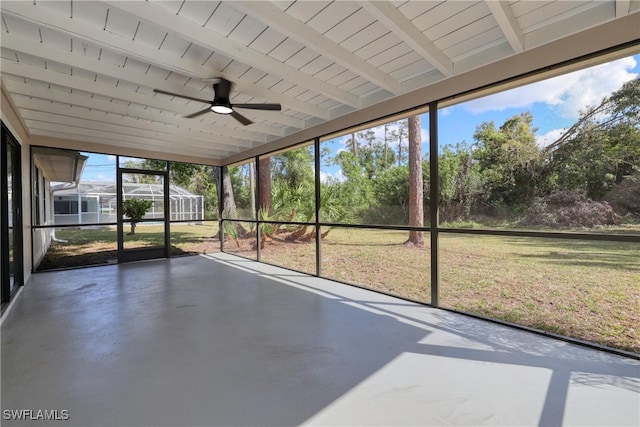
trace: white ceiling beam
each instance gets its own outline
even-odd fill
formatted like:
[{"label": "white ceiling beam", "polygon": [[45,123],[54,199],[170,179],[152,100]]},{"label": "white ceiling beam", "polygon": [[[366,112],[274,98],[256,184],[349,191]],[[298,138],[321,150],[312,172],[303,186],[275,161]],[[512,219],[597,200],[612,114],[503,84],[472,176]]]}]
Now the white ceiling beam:
[{"label": "white ceiling beam", "polygon": [[[151,96],[114,87],[115,86],[99,82],[94,82],[51,71],[47,71],[40,68],[10,61],[3,61],[2,72],[8,74],[35,80],[42,81],[46,83],[83,91],[124,101],[182,114],[186,114],[193,111],[187,111],[187,106],[180,106],[177,103],[169,101],[169,97]],[[265,142],[266,138],[262,135],[253,136],[242,131],[224,126],[219,126],[214,129],[222,135],[250,140],[256,140],[259,142]]]},{"label": "white ceiling beam", "polygon": [[[161,78],[156,78],[143,74],[135,73],[125,67],[115,65],[104,61],[100,61],[65,50],[48,47],[42,43],[36,43],[23,40],[10,33],[2,36],[2,46],[20,53],[24,53],[42,58],[46,60],[62,63],[74,68],[82,69],[97,74],[136,84],[145,87],[159,89],[176,93],[176,86]],[[300,129],[305,127],[303,121],[283,114],[263,114],[271,121]],[[201,98],[207,96],[200,90],[187,86],[181,85],[177,92],[186,96]],[[261,131],[278,136],[283,136],[282,130],[274,127],[275,131],[268,132],[265,128]],[[211,91],[211,99],[213,99],[213,91]],[[261,114],[254,113],[259,118]]]},{"label": "white ceiling beam", "polygon": [[207,149],[195,150],[186,149],[175,144],[163,146],[159,144],[153,144],[147,139],[128,136],[119,136],[116,139],[112,133],[92,130],[81,128],[77,128],[37,121],[30,120],[26,120],[33,134],[37,135],[52,136],[57,136],[66,135],[75,139],[86,140],[90,142],[99,142],[118,147],[135,148],[149,150],[159,153],[168,153],[179,154],[202,157],[204,155],[219,156],[223,156],[226,150]]},{"label": "white ceiling beam", "polygon": [[62,14],[53,14],[47,9],[39,7],[31,2],[11,1],[1,3],[2,11],[18,18],[70,36],[125,55],[134,57],[144,62],[150,63],[186,76],[200,79],[205,77],[187,67],[183,68],[173,55],[169,55],[154,49],[146,49],[139,43],[134,43],[128,39],[93,25],[86,24],[81,21]]},{"label": "white ceiling beam", "polygon": [[52,125],[61,125],[73,128],[84,129],[95,132],[107,132],[112,134],[113,139],[120,139],[123,137],[135,137],[148,142],[162,146],[170,147],[177,144],[181,149],[192,150],[201,150],[199,149],[239,152],[238,147],[235,149],[225,147],[221,147],[213,143],[206,145],[201,141],[197,145],[191,140],[184,138],[179,140],[169,135],[158,132],[145,131],[128,127],[115,125],[102,122],[100,123],[87,119],[76,117],[72,117],[55,113],[40,111],[22,109],[21,113],[26,121],[31,121],[45,123]]},{"label": "white ceiling beam", "polygon": [[524,35],[508,2],[504,1],[489,0],[485,0],[485,2],[499,26],[515,53],[519,53],[524,51]]},{"label": "white ceiling beam", "polygon": [[196,131],[144,120],[140,120],[130,117],[123,117],[118,114],[109,114],[94,110],[90,111],[62,104],[57,102],[53,103],[40,99],[29,99],[23,96],[17,96],[14,100],[20,108],[20,113],[23,118],[27,119],[66,124],[99,130],[110,131],[117,134],[121,133],[174,143],[185,143],[190,146],[209,148],[213,146],[232,151],[256,146],[258,144],[248,144],[244,141],[232,140],[225,138],[221,140],[220,136],[216,136]]},{"label": "white ceiling beam", "polygon": [[[2,11],[20,19],[45,27],[73,38],[103,47],[136,60],[169,70],[185,76],[200,80],[215,77],[222,77],[233,81],[240,92],[246,95],[280,103],[285,107],[326,120],[331,117],[327,110],[265,88],[246,78],[239,78],[182,58],[164,53],[157,49],[144,45],[110,32],[83,23],[77,19],[61,15],[53,15],[49,12],[38,7],[29,2],[12,2],[1,2]],[[177,92],[180,88],[173,87],[170,91]],[[4,38],[11,33],[4,33],[3,38],[4,45]]]},{"label": "white ceiling beam", "polygon": [[88,108],[101,113],[107,113],[118,116],[123,120],[133,119],[131,120],[143,119],[138,123],[151,123],[160,127],[166,124],[174,125],[179,128],[180,132],[192,132],[202,135],[199,139],[205,138],[209,135],[218,137],[225,136],[225,141],[232,141],[233,145],[250,146],[245,140],[259,143],[266,142],[259,138],[253,138],[253,134],[238,131],[236,135],[229,135],[233,129],[228,130],[221,126],[206,125],[197,120],[191,120],[185,127],[185,119],[165,114],[158,116],[156,111],[145,110],[143,106],[137,107],[92,98],[63,91],[34,86],[5,79],[5,84],[12,96],[21,95],[40,99],[44,102],[54,101],[59,103]]},{"label": "white ceiling beam", "polygon": [[386,1],[360,1],[359,4],[373,16],[416,52],[431,64],[445,76],[452,76],[454,72],[453,67],[453,62],[430,40],[403,14],[391,3]]},{"label": "white ceiling beam", "polygon": [[360,97],[298,70],[294,67],[279,61],[254,49],[226,37],[209,28],[198,25],[192,21],[179,15],[172,14],[162,7],[146,1],[106,1],[107,4],[130,14],[141,20],[203,47],[222,53],[240,62],[260,70],[295,83],[308,89],[355,108],[361,107]]},{"label": "white ceiling beam", "polygon": [[615,16],[616,18],[620,18],[629,14],[631,4],[631,0],[616,0],[615,3]]},{"label": "white ceiling beam", "polygon": [[[48,137],[67,142],[72,141],[79,141],[83,143],[91,143],[100,144],[100,152],[107,154],[122,152],[122,149],[129,150],[145,150],[148,154],[144,157],[168,159],[172,156],[177,156],[190,157],[196,159],[202,159],[202,164],[211,163],[207,160],[222,160],[224,153],[201,153],[203,152],[188,154],[175,147],[164,150],[159,150],[157,146],[153,146],[146,144],[138,144],[128,141],[125,142],[99,137],[95,135],[83,135],[79,133],[70,132],[54,131],[45,127],[41,128],[36,121],[33,134],[36,145],[42,140],[46,141]],[[189,160],[193,163],[200,163],[196,160]],[[93,147],[89,147],[89,150],[96,151]],[[82,150],[82,147],[76,147],[77,150]],[[45,142],[44,146],[48,146]],[[136,156],[141,156],[137,153]]]},{"label": "white ceiling beam", "polygon": [[299,42],[341,65],[391,93],[398,96],[401,92],[401,84],[397,80],[368,63],[341,46],[285,12],[268,1],[233,1],[232,6],[244,13],[251,16],[288,37]]}]

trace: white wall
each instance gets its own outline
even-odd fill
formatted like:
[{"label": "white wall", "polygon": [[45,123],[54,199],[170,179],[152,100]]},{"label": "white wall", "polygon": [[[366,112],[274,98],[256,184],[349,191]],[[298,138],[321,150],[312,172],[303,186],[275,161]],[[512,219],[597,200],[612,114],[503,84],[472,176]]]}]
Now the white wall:
[{"label": "white wall", "polygon": [[1,92],[0,113],[2,121],[7,127],[21,147],[22,197],[23,245],[24,283],[26,284],[31,276],[32,258],[31,231],[31,222],[30,161],[30,137],[18,116],[14,105],[6,94],[5,88],[3,84]]}]

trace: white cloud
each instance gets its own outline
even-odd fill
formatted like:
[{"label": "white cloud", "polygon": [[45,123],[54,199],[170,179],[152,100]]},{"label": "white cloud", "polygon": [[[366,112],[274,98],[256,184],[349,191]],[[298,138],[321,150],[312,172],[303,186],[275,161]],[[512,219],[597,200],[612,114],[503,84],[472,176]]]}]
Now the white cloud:
[{"label": "white cloud", "polygon": [[637,73],[631,72],[637,64],[636,56],[622,59],[589,68],[542,81],[468,102],[461,106],[472,114],[477,114],[488,111],[500,111],[510,108],[526,108],[531,106],[535,103],[543,103],[555,106],[558,113],[567,118],[576,118],[580,110],[598,103],[612,92],[620,88],[622,84],[637,77]]},{"label": "white cloud", "polygon": [[346,177],[342,174],[342,171],[343,170],[339,169],[335,172],[330,172],[320,171],[320,181],[324,183],[325,183],[331,180],[335,181],[342,182],[346,181]]},{"label": "white cloud", "polygon": [[545,147],[557,140],[566,130],[561,128],[559,129],[554,129],[545,133],[545,134],[536,136],[536,141],[540,147]]},{"label": "white cloud", "polygon": [[447,116],[451,114],[454,110],[455,107],[453,105],[452,107],[448,107],[439,109],[439,114],[442,116]]}]

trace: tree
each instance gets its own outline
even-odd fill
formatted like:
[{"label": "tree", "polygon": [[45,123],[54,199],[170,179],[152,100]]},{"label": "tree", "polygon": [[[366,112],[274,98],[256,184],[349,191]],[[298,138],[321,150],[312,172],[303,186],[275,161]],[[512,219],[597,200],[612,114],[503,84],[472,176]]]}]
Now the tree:
[{"label": "tree", "polygon": [[258,163],[259,187],[258,191],[259,203],[258,209],[267,215],[265,216],[271,215],[272,196],[272,188],[271,165],[271,157],[261,157]]},{"label": "tree", "polygon": [[450,222],[470,219],[472,209],[482,198],[481,184],[477,165],[473,161],[470,148],[463,142],[457,144],[453,147],[448,145],[443,147],[442,152],[439,156],[439,184],[440,215],[443,222]]},{"label": "tree", "polygon": [[[219,168],[214,166],[177,162],[169,162],[169,173],[170,183],[179,186],[204,197],[205,211],[205,218],[216,218],[218,215],[218,196],[220,184]],[[166,162],[157,160],[145,159],[142,163],[143,169],[158,170],[163,170],[166,166]]]},{"label": "tree", "polygon": [[359,143],[356,138],[356,133],[352,133],[350,138],[346,143],[351,146],[352,152],[354,156],[358,157],[359,153],[358,154]]},{"label": "tree", "polygon": [[[124,160],[123,168],[136,169],[165,170],[166,166],[166,161],[152,160],[146,159],[142,161],[130,160]],[[138,173],[125,173],[121,176],[123,177],[123,182],[143,184],[153,184],[157,183],[157,177],[158,176]]]},{"label": "tree", "polygon": [[386,123],[383,125],[384,131],[384,167],[385,171],[389,166],[388,151],[388,146],[391,136],[390,130],[389,132],[391,125],[391,123]]},{"label": "tree", "polygon": [[507,119],[500,128],[496,128],[493,122],[483,122],[476,130],[473,137],[477,143],[473,151],[473,157],[478,163],[479,169],[488,200],[493,206],[501,206],[514,210],[522,209],[529,205],[543,188],[542,181],[543,157],[535,137],[536,129],[532,127],[533,117],[528,111]]},{"label": "tree", "polygon": [[152,200],[141,199],[131,198],[123,201],[123,214],[130,219],[131,229],[129,235],[135,235],[136,224],[141,221],[149,210],[154,205]]},{"label": "tree", "polygon": [[397,141],[398,147],[397,163],[399,167],[403,163],[407,160],[406,148],[404,151],[403,149],[405,146],[404,141],[406,141],[408,137],[408,129],[406,120],[401,120],[403,121],[397,122],[399,127],[391,132],[391,139]]},{"label": "tree", "polygon": [[374,182],[374,192],[377,209],[373,210],[369,213],[368,217],[372,222],[386,224],[408,224],[409,179],[409,169],[406,165],[398,167],[393,167],[386,170],[379,175]]},{"label": "tree", "polygon": [[[422,151],[421,129],[420,116],[411,116],[408,121],[408,130],[409,142],[408,146],[409,154],[409,226],[422,227],[424,223],[424,214],[423,205],[424,201],[423,192]],[[424,247],[424,232],[413,230],[409,232],[409,237],[405,244],[420,247]]]},{"label": "tree", "polygon": [[312,147],[307,146],[284,152],[272,157],[273,187],[273,192],[275,196],[274,205],[280,215],[295,221],[309,221],[315,218],[315,196],[314,189],[315,185],[314,164]]},{"label": "tree", "polygon": [[222,190],[223,216],[228,218],[235,219],[237,215],[237,207],[235,201],[233,188],[231,178],[229,171],[229,167],[222,167]]},{"label": "tree", "polygon": [[576,123],[567,130],[554,142],[545,148],[545,152],[550,158],[546,171],[555,184],[557,190],[568,189],[581,191],[594,200],[600,199],[635,171],[640,170],[640,79],[636,78],[624,84],[621,88],[602,100],[599,105],[590,107],[582,111]]},{"label": "tree", "polygon": [[331,187],[336,197],[336,202],[342,205],[352,220],[360,222],[373,202],[373,182],[369,177],[359,158],[348,151],[341,151],[334,157],[334,162],[339,165],[342,171],[342,175],[346,178],[344,182],[336,182]]}]

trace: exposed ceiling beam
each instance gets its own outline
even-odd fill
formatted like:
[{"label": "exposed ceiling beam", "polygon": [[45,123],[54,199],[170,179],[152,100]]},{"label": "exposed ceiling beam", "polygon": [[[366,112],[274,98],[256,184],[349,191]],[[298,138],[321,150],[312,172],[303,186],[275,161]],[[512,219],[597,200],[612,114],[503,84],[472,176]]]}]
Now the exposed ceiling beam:
[{"label": "exposed ceiling beam", "polygon": [[[61,49],[53,49],[41,43],[23,41],[10,33],[2,35],[2,46],[20,52],[39,57],[46,60],[62,63],[74,68],[82,69],[96,74],[108,76],[119,80],[131,82],[144,87],[160,89],[167,91],[175,91],[175,85],[162,78],[158,78],[143,74],[136,73],[124,67],[93,59],[84,55],[80,55]],[[300,129],[305,127],[303,121],[283,114],[266,114],[268,120]],[[182,85],[179,90],[183,95],[200,98],[204,97],[203,92],[194,88]],[[273,128],[277,131],[265,132],[278,136],[282,136],[281,129]],[[213,99],[213,92],[211,91],[211,99]]]},{"label": "exposed ceiling beam", "polygon": [[110,6],[120,9],[134,16],[138,19],[160,28],[198,45],[226,55],[252,67],[295,83],[308,89],[355,108],[362,107],[360,98],[347,91],[341,89],[303,72],[292,66],[288,65],[243,44],[230,39],[209,28],[198,25],[186,18],[171,13],[162,7],[146,1],[106,1]]},{"label": "exposed ceiling beam", "polygon": [[[24,21],[30,22],[69,36],[98,46],[102,45],[115,52],[139,61],[172,71],[185,76],[200,80],[215,77],[227,78],[235,83],[238,90],[246,95],[280,103],[284,106],[325,120],[331,117],[327,110],[279,93],[257,85],[249,79],[234,76],[174,55],[164,53],[157,49],[135,42],[113,33],[85,24],[78,20],[65,16],[54,15],[28,2],[11,1],[13,2],[2,2],[2,11]],[[171,91],[176,92],[178,88],[174,87]],[[3,45],[5,36],[9,33],[4,33],[3,38]]]},{"label": "exposed ceiling beam", "polygon": [[486,4],[500,27],[502,31],[515,53],[518,53],[524,51],[524,35],[508,2],[489,0],[485,0]]},{"label": "exposed ceiling beam", "polygon": [[172,144],[180,144],[184,143],[189,146],[208,148],[216,147],[222,150],[236,151],[237,150],[255,146],[258,144],[247,144],[246,142],[228,138],[222,139],[218,136],[208,134],[190,129],[186,129],[157,122],[152,122],[94,110],[84,110],[78,112],[78,108],[56,102],[52,103],[41,99],[29,99],[22,95],[15,97],[15,102],[20,108],[20,113],[23,118],[27,119],[69,124],[71,126],[80,126],[97,130],[109,130],[116,134],[122,134],[146,137],[155,140],[168,142]]},{"label": "exposed ceiling beam", "polygon": [[401,84],[397,80],[368,63],[341,46],[280,9],[269,1],[234,1],[232,5],[236,9],[259,20],[263,23],[283,34],[309,47],[317,52],[370,81],[391,93],[397,95],[401,93]]},{"label": "exposed ceiling beam", "polygon": [[161,151],[157,144],[150,144],[147,139],[138,137],[114,135],[109,132],[91,130],[82,128],[72,127],[31,120],[25,120],[35,135],[54,136],[60,136],[64,135],[77,139],[103,143],[119,147],[136,148],[154,151],[160,153],[172,153],[193,156],[200,156],[204,155],[219,156],[229,151],[212,149],[204,150],[189,150],[175,144],[171,146],[163,147]]},{"label": "exposed ceiling beam", "polygon": [[211,77],[195,73],[189,68],[183,68],[173,55],[166,54],[155,49],[151,50],[143,47],[140,43],[133,43],[121,36],[72,18],[67,15],[55,15],[44,8],[36,6],[33,2],[11,1],[2,3],[2,12],[69,36],[92,43],[97,46],[101,45],[115,52],[134,57],[140,60],[178,73],[189,77],[198,78]]},{"label": "exposed ceiling beam", "polygon": [[618,18],[628,15],[630,10],[631,2],[630,0],[616,0],[615,3],[615,17]]},{"label": "exposed ceiling beam", "polygon": [[219,140],[221,136],[225,137],[225,142],[232,138],[233,145],[250,146],[240,140],[255,141],[261,143],[266,141],[253,133],[238,131],[222,126],[208,124],[196,119],[190,120],[186,126],[184,119],[174,113],[170,114],[146,109],[142,105],[134,104],[126,105],[61,91],[19,82],[12,79],[5,79],[4,82],[12,94],[22,95],[91,109],[120,116],[124,119],[142,119],[142,122],[153,122],[159,124],[169,124],[174,125],[183,131],[196,132],[208,139],[207,135],[214,136]]},{"label": "exposed ceiling beam", "polygon": [[[161,97],[156,97],[115,87],[112,85],[101,82],[75,78],[74,77],[53,71],[46,71],[40,68],[10,61],[3,61],[3,73],[40,81],[47,83],[74,89],[141,105],[182,114],[186,114],[192,112],[192,108],[185,105],[178,108],[179,104],[168,100],[169,98],[165,96]],[[214,129],[222,136],[237,137],[246,139],[250,137],[245,133],[226,126],[219,126]],[[262,134],[250,139],[265,143],[266,139]]]},{"label": "exposed ceiling beam", "polygon": [[385,1],[361,1],[358,3],[375,18],[383,24],[398,37],[442,73],[446,76],[453,76],[453,62],[430,40],[403,14],[392,3]]},{"label": "exposed ceiling beam", "polygon": [[[39,130],[37,134],[33,134],[30,138],[33,146],[37,146],[88,152],[110,154],[131,157],[157,159],[159,154],[158,149],[142,149],[120,145],[116,146],[109,141],[104,140],[100,141],[100,138],[83,138],[70,134],[63,134],[55,132],[48,132],[45,130]],[[178,162],[216,166],[220,166],[219,155],[215,156],[211,155],[187,155],[170,150],[170,157],[165,157],[160,160],[168,160]]]},{"label": "exposed ceiling beam", "polygon": [[208,150],[217,150],[221,152],[239,152],[238,147],[233,148],[232,146],[221,147],[215,144],[207,144],[202,140],[196,145],[193,141],[186,138],[177,139],[171,135],[158,132],[146,131],[125,126],[120,126],[103,122],[99,122],[89,119],[68,116],[50,112],[30,110],[23,109],[21,112],[26,121],[36,121],[53,125],[64,125],[72,128],[85,129],[89,131],[106,132],[112,134],[114,138],[131,137],[135,137],[156,143],[158,148],[162,148],[174,146],[178,146],[182,149],[196,151],[201,149]]}]

